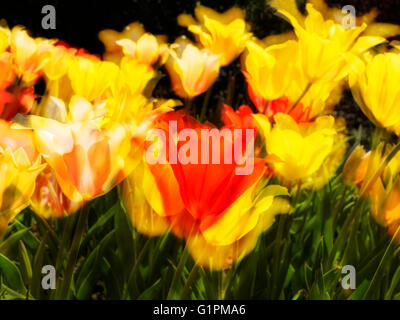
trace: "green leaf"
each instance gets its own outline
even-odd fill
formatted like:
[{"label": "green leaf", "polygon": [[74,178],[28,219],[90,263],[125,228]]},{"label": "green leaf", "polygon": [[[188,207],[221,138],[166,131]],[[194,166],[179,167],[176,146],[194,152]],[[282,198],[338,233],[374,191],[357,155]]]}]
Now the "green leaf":
[{"label": "green leaf", "polygon": [[18,244],[19,246],[19,252],[18,250],[21,267],[22,274],[25,282],[26,284],[30,284],[32,277],[32,268],[29,256],[26,248],[23,242],[20,240]]},{"label": "green leaf", "polygon": [[366,279],[358,286],[358,287],[348,298],[348,300],[359,300],[363,298],[366,292],[367,291],[371,281]]},{"label": "green leaf", "polygon": [[4,241],[0,243],[0,253],[2,253],[4,254],[23,238],[25,235],[29,230],[30,229],[26,228],[25,229],[18,231],[14,233],[5,240]]},{"label": "green leaf", "polygon": [[0,253],[0,274],[4,280],[6,285],[8,286],[12,289],[22,294],[26,294],[27,291],[25,287],[23,282],[21,273],[19,269],[16,264],[7,258],[7,257]]},{"label": "green leaf", "polygon": [[155,293],[160,290],[161,284],[161,279],[159,278],[155,283],[140,294],[140,296],[136,299],[141,300],[147,300],[154,299],[155,297]]},{"label": "green leaf", "polygon": [[42,240],[36,253],[34,258],[32,278],[31,291],[32,295],[36,298],[40,298],[41,282],[42,275],[41,271],[44,265],[44,259],[46,247],[46,244],[49,238],[49,236],[47,232],[46,234]]},{"label": "green leaf", "polygon": [[385,295],[385,300],[393,299],[392,298],[396,289],[397,288],[400,281],[400,266],[399,266],[393,276],[392,279],[389,290],[387,292]]},{"label": "green leaf", "polygon": [[85,261],[80,270],[76,283],[76,287],[78,288],[77,297],[79,299],[87,299],[89,298],[96,281],[101,273],[101,271],[99,267],[101,262],[104,255],[104,252],[108,247],[115,234],[115,230],[113,230],[102,240],[90,254]]}]

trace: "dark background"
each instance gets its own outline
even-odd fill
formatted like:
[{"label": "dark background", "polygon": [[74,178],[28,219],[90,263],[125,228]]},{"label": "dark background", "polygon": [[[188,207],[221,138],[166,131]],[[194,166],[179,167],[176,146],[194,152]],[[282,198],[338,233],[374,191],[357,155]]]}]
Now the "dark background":
[{"label": "dark background", "polygon": [[[0,19],[5,19],[9,26],[22,25],[26,27],[32,35],[63,40],[72,46],[86,48],[89,52],[101,55],[104,47],[97,37],[98,31],[109,28],[121,31],[128,23],[135,21],[140,21],[147,31],[156,34],[167,34],[171,42],[178,36],[184,34],[188,35],[186,29],[178,26],[175,19],[181,12],[192,13],[198,0],[114,0],[110,1],[88,0],[77,1],[73,0],[0,0]],[[252,32],[259,38],[289,30],[290,26],[287,22],[275,16],[272,9],[266,4],[266,0],[201,0],[202,4],[213,8],[219,11],[223,11],[235,5],[246,9],[248,22],[252,24]],[[246,83],[241,73],[239,64],[237,60],[227,67],[223,68],[219,80],[214,84],[211,102],[215,107],[210,109],[207,115],[209,120],[217,121],[221,102],[231,104],[234,108],[244,103],[251,105],[246,93]],[[353,5],[359,14],[369,11],[372,7],[377,7],[381,13],[377,21],[388,22],[400,24],[400,0],[329,0],[328,5],[342,7],[346,5]],[[357,128],[360,123],[367,127],[370,124],[355,105],[350,93],[346,91],[337,111],[339,115],[344,116],[350,128]],[[44,30],[41,26],[42,17],[41,8],[48,3],[56,7],[56,30]],[[154,95],[162,97],[174,97],[170,89],[168,78],[164,77],[157,87]],[[229,83],[235,88],[233,96],[227,98],[227,87]],[[202,102],[200,96],[196,102],[196,107],[200,109]],[[304,9],[305,0],[298,0],[299,6]]]},{"label": "dark background", "polygon": [[[157,34],[168,34],[171,41],[180,34],[185,33],[185,29],[178,26],[175,18],[182,12],[192,13],[197,0],[113,0],[109,1],[85,0],[0,0],[0,18],[5,19],[10,27],[19,24],[24,26],[31,31],[32,35],[53,38],[59,38],[74,46],[83,47],[91,52],[100,54],[104,48],[95,35],[102,29],[109,28],[120,30],[129,23],[135,21],[141,21],[148,31]],[[257,37],[264,37],[272,33],[277,33],[289,29],[289,24],[274,16],[272,10],[266,4],[266,0],[202,0],[202,4],[220,11],[226,10],[235,4],[247,10],[247,19],[252,25],[252,30]],[[359,15],[373,7],[377,7],[381,13],[378,20],[387,22],[400,23],[400,0],[330,0],[328,5],[341,7],[345,5],[354,5]],[[45,4],[52,4],[56,9],[56,30],[43,30],[41,26],[42,15],[41,10]],[[298,0],[299,6],[304,7],[304,0]]]}]

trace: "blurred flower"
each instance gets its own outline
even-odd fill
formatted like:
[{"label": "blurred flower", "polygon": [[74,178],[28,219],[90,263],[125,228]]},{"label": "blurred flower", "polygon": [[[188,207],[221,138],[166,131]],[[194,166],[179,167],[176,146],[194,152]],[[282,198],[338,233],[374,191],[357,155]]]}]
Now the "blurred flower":
[{"label": "blurred flower", "polygon": [[0,53],[2,53],[7,50],[10,44],[10,31],[8,28],[0,27]]},{"label": "blurred flower", "polygon": [[53,41],[40,38],[31,38],[26,31],[19,27],[14,27],[11,32],[10,39],[11,50],[16,68],[17,75],[26,83],[31,84],[37,80],[40,77],[45,60],[43,58],[47,51],[51,49]]},{"label": "blurred flower", "polygon": [[195,9],[195,15],[197,22],[191,15],[183,14],[178,17],[178,24],[185,27],[196,36],[197,41],[202,44],[202,46],[210,51],[214,54],[220,55],[220,65],[225,66],[232,62],[244,49],[247,40],[252,36],[248,31],[250,26],[245,22],[245,11],[237,7],[231,8],[223,13],[219,13],[210,8],[198,4]]},{"label": "blurred flower", "polygon": [[36,177],[44,167],[41,163],[40,155],[36,151],[33,142],[32,131],[19,128],[13,128],[12,125],[0,119],[0,215],[0,239],[5,233],[9,222],[22,210],[29,205],[29,201],[31,196],[34,191]]},{"label": "blurred flower", "polygon": [[53,217],[58,218],[75,212],[83,206],[83,201],[71,201],[62,191],[57,181],[55,173],[48,165],[36,178],[36,188],[31,198],[30,205],[33,211],[38,215],[46,219]]},{"label": "blurred flower", "polygon": [[166,42],[166,37],[159,35],[155,36],[146,32],[141,24],[137,22],[134,22],[125,27],[125,28],[121,33],[110,29],[102,30],[98,36],[103,43],[105,47],[104,59],[119,64],[121,59],[125,55],[135,59],[139,62],[144,64],[153,65],[160,59],[161,65],[165,62],[168,52]]},{"label": "blurred flower", "polygon": [[170,224],[168,216],[178,214],[183,208],[183,203],[180,196],[178,184],[172,170],[171,166],[167,165],[150,165],[143,160],[133,173],[124,180],[121,185],[121,196],[127,213],[137,230],[142,233],[149,236],[159,236],[170,230]]},{"label": "blurred flower", "polygon": [[117,41],[117,44],[121,46],[123,51],[124,55],[135,59],[141,63],[149,65],[154,65],[159,59],[161,64],[165,63],[168,56],[168,46],[164,43],[160,43],[156,37],[149,33],[145,33],[139,38],[137,43],[130,39],[122,39]]},{"label": "blurred flower", "polygon": [[344,129],[342,124],[331,116],[318,117],[315,121],[301,124],[296,123],[295,120],[285,114],[279,113],[274,117],[275,124],[271,129],[271,124],[265,116],[260,114],[254,115],[263,133],[265,139],[267,155],[273,155],[278,159],[271,164],[276,175],[282,178],[284,183],[290,186],[301,183],[302,187],[318,189],[324,185],[333,175],[343,158],[345,151],[345,136],[339,132]]},{"label": "blurred flower", "polygon": [[26,87],[22,88],[13,84],[6,89],[0,89],[0,118],[5,120],[10,121],[14,118],[17,113],[25,114],[30,111],[34,103],[35,96],[33,87]]},{"label": "blurred flower", "polygon": [[142,94],[144,90],[149,82],[154,76],[154,70],[148,65],[139,63],[138,61],[125,58],[121,59],[121,65],[119,71],[115,80],[111,86],[111,92],[114,96],[120,94],[124,90],[128,90],[130,95]]},{"label": "blurred flower", "polygon": [[[259,188],[264,171],[264,160],[254,159],[254,170],[248,175],[236,175],[237,163],[214,163],[208,158],[208,165],[200,161],[184,164],[173,161],[172,154],[167,150],[167,162],[152,164],[143,162],[143,167],[123,183],[122,190],[124,202],[128,212],[138,230],[150,235],[158,235],[171,229],[179,237],[186,239],[188,249],[197,264],[213,269],[228,268],[235,261],[241,258],[253,249],[260,233],[267,229],[273,222],[276,214],[289,212],[290,207],[287,201],[276,196],[287,195],[287,189],[277,186],[270,186],[264,189]],[[177,132],[186,129],[193,129],[200,135],[201,129],[210,129],[209,126],[201,124],[191,117],[181,112],[170,112],[161,117],[155,125],[155,128],[165,131],[167,139],[163,142],[169,145],[170,141],[175,141],[178,153],[186,147],[184,142],[175,140],[173,132],[169,132],[169,121],[177,121]],[[222,158],[231,144],[236,144],[238,140],[228,141],[221,135],[220,143],[209,146],[210,150],[209,157],[214,157],[217,152]],[[202,158],[201,151],[197,151],[197,156]],[[244,153],[248,146],[244,145]]]},{"label": "blurred flower", "polygon": [[362,161],[362,160],[366,153],[364,149],[361,145],[356,146],[346,161],[343,168],[342,175],[343,181],[348,185],[358,184],[362,178],[356,175],[360,173],[358,169]]},{"label": "blurred flower", "polygon": [[[43,156],[46,161],[53,170],[61,190],[71,201],[76,202],[88,201],[107,192],[125,178],[133,169],[137,165],[138,159],[131,141],[134,135],[132,128],[128,125],[109,122],[105,126],[101,126],[103,118],[97,116],[96,108],[83,98],[76,97],[72,99],[67,112],[62,110],[62,105],[57,106],[61,109],[56,113],[60,119],[67,118],[65,123],[53,119],[36,116],[18,116],[17,121],[27,127],[34,129],[34,139],[37,149]],[[63,114],[68,116],[59,115]]]},{"label": "blurred flower", "polygon": [[[298,40],[300,55],[300,63],[302,70],[308,82],[312,84],[320,80],[338,81],[347,76],[351,69],[350,63],[361,53],[385,41],[383,37],[361,36],[367,27],[366,23],[359,27],[345,29],[341,23],[337,23],[331,20],[325,20],[319,11],[314,9],[313,5],[309,3],[306,6],[308,16],[304,19],[294,16],[289,12],[284,9],[277,7],[279,13],[288,19],[293,26]],[[277,2],[282,3],[282,1]]]},{"label": "blurred flower", "polygon": [[[395,36],[400,34],[400,26],[388,23],[374,22],[374,20],[378,17],[379,13],[377,9],[373,7],[373,9],[366,13],[362,15],[353,18],[356,26],[360,26],[365,23],[367,26],[366,30],[363,32],[363,36],[378,36],[387,38]],[[308,0],[308,2],[312,4],[324,17],[326,19],[334,20],[338,23],[342,23],[343,21],[350,12],[345,14],[343,13],[342,8],[333,7],[329,7],[325,0]]]},{"label": "blurred flower", "polygon": [[367,63],[360,61],[355,72],[350,78],[350,83],[353,95],[358,104],[366,116],[377,126],[386,128],[388,131],[393,132],[397,135],[400,135],[400,114],[399,109],[400,89],[399,85],[400,79],[400,54],[389,53],[379,54],[373,57],[366,57]]},{"label": "blurred flower", "polygon": [[225,127],[241,129],[239,128],[251,128],[256,129],[257,125],[253,117],[252,116],[253,112],[249,106],[245,105],[240,106],[236,112],[229,105],[224,105],[222,112],[221,119]]},{"label": "blurred flower", "polygon": [[171,46],[169,59],[166,64],[166,68],[170,77],[173,90],[174,90],[177,95],[183,98],[192,98],[206,91],[214,82],[218,76],[219,72],[219,56],[212,54],[206,49],[199,49],[188,41],[183,40],[179,40]]},{"label": "blurred flower", "polygon": [[[323,17],[326,20],[331,20],[338,24],[343,24],[344,21],[351,21],[348,19],[352,16],[355,26],[360,26],[366,23],[367,27],[362,36],[376,36],[388,38],[400,34],[400,26],[387,23],[378,23],[374,21],[379,14],[378,10],[374,8],[365,14],[354,17],[351,12],[343,12],[343,8],[328,6],[327,1],[323,0],[307,0],[307,3],[312,5]],[[304,23],[305,18],[299,10],[297,6],[296,0],[270,0],[268,4],[277,9],[282,9],[288,12],[301,23]],[[288,33],[281,35],[275,35],[266,37],[263,41],[267,43],[274,44],[281,43],[289,39],[293,39],[294,33],[289,31]]]},{"label": "blurred flower", "polygon": [[397,152],[393,157],[388,158],[394,150],[395,146],[387,144],[381,143],[373,150],[367,153],[362,147],[355,149],[347,162],[345,167],[351,167],[354,172],[352,176],[347,175],[348,178],[352,178],[352,181],[346,181],[358,186],[360,195],[370,200],[370,204],[371,212],[376,221],[381,225],[388,228],[390,234],[393,236],[400,224],[400,212],[398,208],[400,198],[400,181],[399,177],[400,167],[400,153]]},{"label": "blurred flower", "polygon": [[314,118],[319,115],[330,112],[333,106],[337,103],[341,96],[341,91],[337,92],[335,90],[340,84],[333,81],[320,81],[311,85],[301,67],[300,63],[301,55],[298,42],[291,40],[282,44],[274,45],[264,48],[255,42],[249,41],[247,44],[247,50],[242,57],[242,66],[243,72],[249,85],[248,90],[249,95],[259,112],[263,113],[273,120],[274,115],[280,112],[289,114],[298,122],[306,122]]},{"label": "blurred flower", "polygon": [[68,75],[70,79],[72,89],[76,95],[83,97],[89,101],[93,101],[98,98],[102,97],[106,90],[114,84],[118,75],[119,69],[116,65],[110,62],[96,61],[80,57],[76,57],[70,61],[68,69]]}]

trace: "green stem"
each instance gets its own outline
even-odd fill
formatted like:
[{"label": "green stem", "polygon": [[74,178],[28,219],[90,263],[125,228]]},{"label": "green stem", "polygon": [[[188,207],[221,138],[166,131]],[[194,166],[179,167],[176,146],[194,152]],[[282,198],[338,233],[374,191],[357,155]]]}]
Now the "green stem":
[{"label": "green stem", "polygon": [[286,221],[286,215],[280,215],[279,220],[277,234],[275,241],[274,259],[273,257],[274,265],[273,272],[274,286],[272,292],[272,299],[276,299],[274,298],[278,295],[279,285],[279,268],[281,260],[281,244],[285,227]]},{"label": "green stem", "polygon": [[193,98],[186,98],[185,101],[185,111],[188,112],[190,111],[193,103]]},{"label": "green stem", "polygon": [[301,101],[307,93],[311,87],[312,85],[312,83],[309,83],[304,90],[301,95],[297,100],[292,106],[289,111],[288,114],[295,109],[295,108]]},{"label": "green stem", "polygon": [[343,206],[345,199],[346,194],[349,186],[345,185],[342,195],[342,196],[337,207],[336,208],[333,217],[333,221],[332,228],[333,232],[335,232],[338,218],[339,217],[339,213],[341,210]]},{"label": "green stem", "polygon": [[[66,222],[63,229],[63,232],[61,240],[59,247],[59,249],[56,260],[56,270],[60,270],[61,265],[63,261],[68,237],[70,234],[72,224],[75,217],[74,215],[71,215],[67,217]],[[56,290],[52,290],[50,297],[50,299],[54,299],[55,293],[56,295]],[[58,284],[60,284],[62,280],[58,279]]]},{"label": "green stem", "polygon": [[204,98],[200,115],[200,119],[199,119],[201,123],[203,122],[207,109],[210,99],[212,91],[213,86],[211,86],[208,90]]},{"label": "green stem", "polygon": [[72,280],[74,269],[78,256],[80,245],[85,229],[87,223],[87,219],[90,211],[90,205],[86,203],[82,208],[79,214],[79,219],[75,231],[74,237],[70,248],[70,252],[67,260],[67,264],[63,280],[61,290],[60,288],[59,298],[64,300],[67,299]]},{"label": "green stem", "polygon": [[382,270],[384,263],[388,257],[389,253],[392,249],[397,243],[397,236],[400,230],[400,226],[399,226],[393,236],[379,264],[377,269],[363,298],[366,299],[373,299],[373,294],[377,292],[377,291],[379,292],[380,291],[375,289],[375,288],[379,282],[379,277],[382,276],[383,272]]},{"label": "green stem", "polygon": [[180,300],[184,300],[189,298],[188,297],[190,293],[191,286],[196,278],[197,274],[198,274],[199,266],[196,264],[195,263],[189,274],[184,287],[181,294],[180,299]]},{"label": "green stem", "polygon": [[185,248],[181,256],[175,272],[172,280],[170,288],[167,295],[167,300],[171,300],[173,296],[176,291],[176,288],[178,284],[179,276],[181,275],[184,265],[185,265],[189,255],[189,253],[186,247]]},{"label": "green stem", "polygon": [[[136,274],[140,264],[151,242],[151,238],[149,237],[141,250],[136,260],[133,268],[129,275],[128,280],[128,287],[134,286],[137,287],[137,285],[135,275]],[[124,296],[127,294],[125,293],[123,296]]]}]

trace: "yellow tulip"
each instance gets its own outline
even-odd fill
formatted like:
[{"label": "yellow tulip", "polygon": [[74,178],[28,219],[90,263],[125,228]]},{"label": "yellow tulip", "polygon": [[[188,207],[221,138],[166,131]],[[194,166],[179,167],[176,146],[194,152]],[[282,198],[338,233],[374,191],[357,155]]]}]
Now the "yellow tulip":
[{"label": "yellow tulip", "polygon": [[169,59],[166,64],[166,68],[169,74],[173,89],[177,95],[183,98],[192,98],[206,91],[214,82],[218,76],[220,67],[219,62],[219,56],[212,54],[206,49],[200,49],[187,41],[179,41],[171,46]]},{"label": "yellow tulip", "polygon": [[143,160],[133,173],[124,180],[121,185],[121,194],[125,209],[133,224],[138,231],[149,236],[158,236],[167,232],[171,229],[170,222],[168,219],[168,215],[178,214],[183,208],[183,204],[179,194],[179,189],[178,184],[169,165],[160,165],[150,166]]},{"label": "yellow tulip", "polygon": [[300,65],[301,55],[298,41],[290,40],[281,44],[272,45],[265,48],[255,42],[251,41],[247,42],[247,49],[244,55],[242,55],[242,65],[243,71],[248,83],[255,95],[261,97],[268,102],[284,97],[288,98],[289,104],[293,104],[302,96],[301,103],[303,106],[303,112],[307,114],[309,119],[312,119],[319,115],[328,113],[341,97],[341,85],[333,81],[320,81],[310,86],[308,80]]},{"label": "yellow tulip", "polygon": [[261,233],[268,229],[274,222],[277,214],[288,214],[291,210],[289,202],[278,196],[288,196],[287,189],[283,187],[270,185],[261,191],[256,191],[256,183],[230,206],[217,222],[202,232],[191,235],[187,240],[187,247],[193,258],[197,264],[214,270],[218,270],[230,268],[233,263],[240,260],[253,250]]},{"label": "yellow tulip", "polygon": [[153,78],[155,74],[153,69],[149,65],[143,64],[135,60],[129,59],[125,57],[121,60],[121,64],[115,80],[111,87],[111,94],[115,96],[119,94],[124,90],[128,90],[129,94],[133,95],[142,94],[149,81]]},{"label": "yellow tulip", "polygon": [[137,60],[141,63],[149,65],[153,65],[160,60],[160,64],[164,64],[167,58],[168,52],[168,46],[164,43],[160,43],[158,39],[153,35],[148,33],[144,33],[136,42],[130,39],[122,39],[117,42],[122,48],[124,55],[132,58]]},{"label": "yellow tulip", "polygon": [[400,80],[400,54],[389,52],[383,54],[379,54],[370,59],[367,63],[361,62],[356,70],[356,72],[350,79],[350,83],[352,87],[353,96],[364,113],[376,126],[382,127],[400,136],[400,115],[399,108],[400,90],[399,86]]},{"label": "yellow tulip", "polygon": [[299,43],[300,57],[300,64],[303,72],[307,78],[308,83],[314,83],[321,80],[326,81],[338,81],[347,76],[351,69],[349,63],[358,55],[372,47],[377,45],[385,41],[383,37],[361,36],[361,35],[368,25],[364,24],[362,26],[349,29],[345,29],[342,25],[331,20],[325,20],[319,11],[314,9],[313,4],[307,4],[306,7],[308,14],[305,19],[297,18],[287,11],[283,9],[278,8],[278,12],[289,20],[293,26]]},{"label": "yellow tulip", "polygon": [[0,27],[0,53],[2,53],[7,50],[10,45],[10,30],[7,28]]},{"label": "yellow tulip", "polygon": [[91,102],[98,98],[102,98],[102,97],[106,90],[112,86],[116,80],[119,72],[118,66],[110,62],[97,61],[80,57],[74,57],[69,64],[68,75],[71,82],[71,86],[75,94],[84,98]]},{"label": "yellow tulip", "polygon": [[5,234],[9,222],[21,211],[29,205],[29,201],[35,189],[35,181],[37,176],[44,167],[41,163],[40,155],[35,150],[32,138],[32,132],[29,130],[25,130],[18,128],[12,128],[10,124],[2,120],[0,122],[0,238]]},{"label": "yellow tulip", "polygon": [[165,36],[159,35],[154,36],[146,32],[141,23],[133,22],[124,28],[123,32],[119,32],[110,29],[102,30],[98,36],[105,46],[104,60],[111,61],[117,64],[119,64],[124,55],[130,56],[138,60],[138,62],[148,64],[150,65],[155,63],[160,58],[161,65],[165,62],[168,52],[166,42],[167,40]]},{"label": "yellow tulip", "polygon": [[[386,38],[395,36],[400,34],[400,26],[387,23],[378,23],[374,22],[380,12],[375,8],[364,14],[353,18],[356,26],[360,26],[365,23],[367,26],[366,30],[363,32],[363,36],[377,36]],[[316,10],[321,13],[325,20],[332,20],[339,24],[341,24],[349,19],[352,13],[348,12],[343,12],[342,8],[334,7],[329,7],[325,0],[307,0],[307,3],[313,5]],[[303,23],[305,19],[297,7],[296,0],[270,0],[268,4],[277,9],[283,9],[288,12],[300,22]],[[270,36],[265,39],[268,42],[274,39],[280,39],[273,36]]]},{"label": "yellow tulip", "polygon": [[266,148],[267,153],[276,157],[277,161],[272,163],[271,165],[276,174],[283,179],[286,184],[291,185],[301,183],[303,187],[321,188],[333,175],[342,160],[345,150],[345,140],[344,135],[339,131],[343,129],[340,123],[335,123],[335,119],[331,116],[325,116],[319,117],[313,122],[298,124],[289,115],[278,113],[275,117],[275,124],[272,128],[267,118],[261,114],[254,115],[260,127],[265,138]]},{"label": "yellow tulip", "polygon": [[246,42],[250,39],[251,33],[248,32],[249,26],[245,21],[245,12],[238,7],[234,7],[221,14],[207,7],[198,4],[195,9],[195,15],[198,21],[197,23],[193,17],[187,14],[183,14],[178,17],[178,24],[185,27],[196,36],[197,41],[214,54],[220,55],[220,62],[221,66],[226,66],[231,62],[244,50]]},{"label": "yellow tulip", "polygon": [[10,45],[18,75],[20,77],[27,83],[31,83],[37,80],[46,61],[43,57],[47,54],[47,51],[51,49],[53,41],[38,38],[34,39],[29,36],[27,32],[19,27],[14,27],[11,32],[10,39]]},{"label": "yellow tulip", "polygon": [[68,69],[72,61],[73,56],[65,47],[61,46],[53,46],[47,53],[45,57],[46,61],[43,67],[44,74],[48,77],[47,78],[53,81],[57,80],[68,73]]}]

